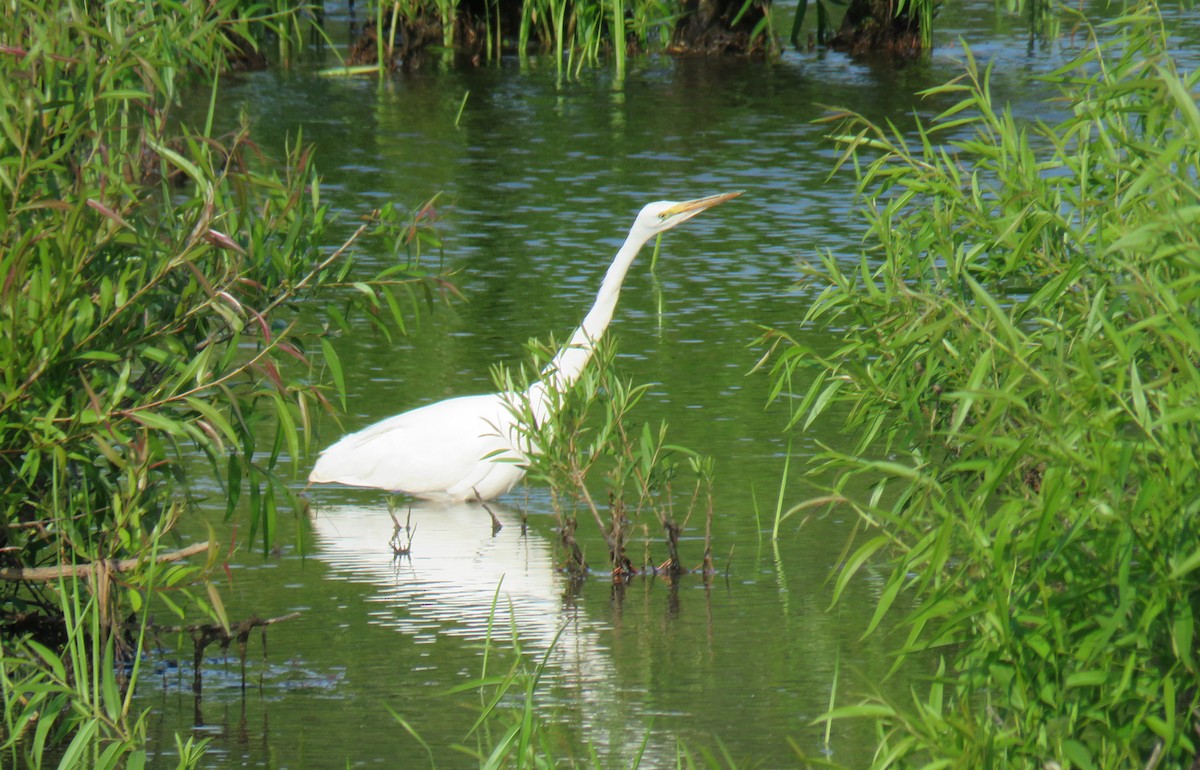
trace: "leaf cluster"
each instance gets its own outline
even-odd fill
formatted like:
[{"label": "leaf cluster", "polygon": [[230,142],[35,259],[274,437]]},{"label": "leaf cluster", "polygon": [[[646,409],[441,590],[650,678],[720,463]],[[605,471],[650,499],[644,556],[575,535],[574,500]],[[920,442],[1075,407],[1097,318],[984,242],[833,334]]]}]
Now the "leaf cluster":
[{"label": "leaf cluster", "polygon": [[[615,364],[617,346],[606,337],[596,343],[592,359],[578,379],[560,392],[548,387],[549,409],[541,410],[531,405],[529,396],[532,377],[526,368],[514,373],[501,367],[493,375],[502,392],[513,393],[512,405],[521,439],[525,444],[529,475],[548,484],[554,492],[560,523],[568,519],[573,532],[576,512],[580,509],[594,520],[607,545],[609,563],[615,575],[626,577],[641,570],[627,550],[638,524],[647,526],[643,519],[652,520],[665,537],[667,552],[665,571],[673,574],[685,570],[677,549],[679,533],[701,506],[711,520],[713,460],[688,448],[668,442],[668,426],[665,421],[656,426],[644,422],[640,429],[632,429],[634,411],[650,385],[635,385],[622,376]],[[544,383],[554,382],[550,367],[556,348],[533,341],[528,348]],[[680,497],[675,483],[682,473],[693,480],[681,522],[677,520],[675,505]],[[706,535],[705,568],[711,570],[710,527]],[[568,566],[583,569],[581,553]],[[604,490],[598,502],[594,491]]]},{"label": "leaf cluster", "polygon": [[[290,485],[290,471],[305,454],[316,407],[327,406],[326,373],[340,391],[344,380],[329,333],[347,329],[356,315],[365,315],[380,329],[405,331],[405,318],[449,284],[420,265],[422,250],[440,245],[429,233],[430,208],[406,218],[394,209],[373,213],[339,249],[326,247],[330,222],[308,151],[297,142],[282,160],[264,157],[244,128],[220,139],[212,135],[212,111],[202,129],[175,126],[170,115],[180,89],[190,78],[212,78],[212,104],[229,48],[227,30],[247,21],[238,4],[93,4],[16,2],[0,10],[0,233],[0,569],[0,621],[6,639],[64,623],[63,592],[79,592],[79,583],[31,583],[27,568],[131,560],[146,567],[99,573],[88,583],[93,597],[74,614],[98,618],[104,634],[130,613],[147,612],[150,593],[176,613],[191,605],[226,622],[216,589],[179,601],[205,571],[179,565],[156,573],[151,566],[176,522],[212,493],[229,516],[247,515],[251,540],[273,547],[278,509],[303,510]],[[390,245],[397,258],[373,277],[358,278],[353,249],[361,238]],[[102,708],[101,689],[80,690],[71,665],[57,681],[72,710]],[[18,638],[17,646],[41,673],[22,682],[43,681],[54,660]],[[103,637],[98,635],[75,655],[102,670]],[[123,738],[126,704],[94,728]],[[31,691],[22,684],[14,697],[28,705]],[[327,367],[310,354],[320,343]],[[48,640],[43,651],[59,655]]]},{"label": "leaf cluster", "polygon": [[858,175],[868,226],[866,253],[853,265],[826,254],[805,270],[817,294],[804,320],[841,341],[832,353],[818,352],[784,331],[774,335],[778,389],[809,380],[797,396],[792,425],[815,431],[840,416],[853,448],[823,450],[815,467],[830,480],[824,499],[857,510],[861,529],[834,587],[838,597],[864,563],[885,558],[893,568],[866,633],[876,632],[898,605],[914,607],[897,620],[906,637],[895,665],[937,663],[926,685],[913,685],[911,704],[878,697],[836,710],[826,718],[866,717],[879,725],[875,767],[1107,767],[1187,764],[1195,754],[1200,698],[1195,636],[1200,558],[1200,217],[1200,113],[1195,100],[1199,77],[1177,69],[1156,7],[1144,4],[1112,22],[1106,36],[1047,79],[1061,90],[1058,124],[1020,120],[992,99],[988,72],[969,58],[963,78],[929,92],[958,101],[910,137],[851,116],[834,136]]}]

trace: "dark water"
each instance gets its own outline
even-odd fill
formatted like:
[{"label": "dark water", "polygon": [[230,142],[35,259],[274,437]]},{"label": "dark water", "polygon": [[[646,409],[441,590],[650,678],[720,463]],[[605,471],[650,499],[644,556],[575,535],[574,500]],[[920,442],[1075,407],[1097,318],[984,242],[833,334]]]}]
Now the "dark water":
[{"label": "dark water", "polygon": [[[828,743],[814,719],[828,707],[836,674],[839,705],[875,686],[904,696],[904,678],[881,683],[895,641],[880,635],[860,640],[884,577],[875,567],[862,570],[833,611],[829,578],[855,522],[839,515],[785,521],[777,544],[769,534],[789,445],[793,455],[785,506],[813,492],[799,473],[817,440],[837,446],[849,441],[829,428],[786,434],[786,404],[767,405],[770,378],[754,370],[760,326],[782,326],[816,347],[834,344],[798,326],[811,297],[796,288],[796,260],[824,251],[853,261],[862,240],[851,175],[829,176],[836,156],[818,119],[833,105],[906,126],[947,106],[916,94],[961,72],[960,36],[997,65],[993,91],[1024,118],[1051,116],[1028,77],[1061,65],[1079,42],[1067,33],[1049,42],[1031,34],[1024,18],[977,1],[944,9],[933,56],[898,70],[823,53],[787,53],[776,63],[656,59],[632,62],[623,83],[601,70],[560,84],[546,61],[476,69],[427,68],[389,80],[325,79],[306,73],[259,73],[222,82],[220,120],[229,126],[244,111],[268,157],[283,157],[285,139],[301,129],[324,176],[323,195],[343,215],[342,236],[362,212],[393,203],[409,209],[440,193],[445,255],[468,302],[436,307],[409,338],[393,343],[366,331],[338,341],[349,385],[348,428],[443,397],[491,391],[489,366],[519,361],[528,338],[564,337],[577,325],[638,208],[647,201],[744,189],[744,195],[667,234],[655,272],[645,258],[630,271],[613,326],[625,375],[653,385],[635,419],[671,423],[671,440],[717,458],[715,548],[723,575],[716,582],[636,580],[619,596],[602,574],[572,592],[557,570],[550,495],[539,486],[520,487],[496,507],[505,527],[493,537],[486,515],[475,506],[411,507],[417,529],[410,557],[396,558],[388,543],[394,529],[382,494],[332,488],[311,491],[315,516],[288,524],[276,556],[241,549],[221,587],[230,616],[302,614],[250,640],[246,693],[236,658],[211,649],[203,701],[190,695],[190,672],[167,651],[144,691],[162,767],[170,764],[175,731],[213,737],[206,765],[293,768],[425,766],[426,752],[387,712],[395,709],[429,744],[442,768],[474,764],[449,745],[479,746],[467,733],[479,710],[479,696],[445,692],[484,673],[484,639],[497,640],[488,674],[508,664],[517,645],[532,662],[547,656],[539,708],[563,734],[562,754],[623,768],[645,741],[644,767],[673,766],[678,742],[694,749],[724,746],[736,760],[766,768],[793,763],[789,742],[852,766],[865,761],[873,737],[868,726],[839,725]],[[685,534],[684,557],[699,562],[701,529],[695,520]],[[1200,47],[1191,31],[1180,43],[1186,61]],[[318,445],[330,443],[340,432],[326,419]],[[220,537],[246,539],[212,515]],[[584,535],[594,562],[603,562],[597,538]],[[1195,13],[1176,11],[1181,30]],[[666,557],[653,537],[651,557]],[[296,468],[297,488],[309,465]]]}]

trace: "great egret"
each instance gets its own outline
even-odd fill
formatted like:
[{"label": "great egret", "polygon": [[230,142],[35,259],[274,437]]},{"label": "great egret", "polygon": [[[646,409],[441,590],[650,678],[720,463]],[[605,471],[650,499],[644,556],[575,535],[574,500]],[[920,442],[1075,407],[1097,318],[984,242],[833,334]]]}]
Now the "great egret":
[{"label": "great egret", "polygon": [[[347,436],[322,452],[309,477],[310,483],[333,483],[382,489],[427,499],[446,501],[490,500],[509,491],[525,476],[523,444],[516,415],[522,394],[499,393],[446,399],[391,417]],[[539,423],[549,416],[553,393],[560,393],[578,379],[612,318],[623,280],[639,251],[649,239],[684,222],[707,209],[741,194],[735,191],[682,202],[662,201],[647,204],[639,213],[625,241],[617,253],[602,282],[595,303],[569,341],[526,393],[531,414]]]}]

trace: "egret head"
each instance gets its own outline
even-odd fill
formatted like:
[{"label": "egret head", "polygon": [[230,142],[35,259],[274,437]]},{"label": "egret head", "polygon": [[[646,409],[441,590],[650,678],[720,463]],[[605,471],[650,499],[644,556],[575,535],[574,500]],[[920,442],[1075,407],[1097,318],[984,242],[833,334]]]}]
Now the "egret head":
[{"label": "egret head", "polygon": [[682,202],[670,201],[659,201],[648,204],[640,211],[633,228],[642,230],[652,236],[670,229],[684,222],[705,210],[739,195],[741,191],[719,194]]}]

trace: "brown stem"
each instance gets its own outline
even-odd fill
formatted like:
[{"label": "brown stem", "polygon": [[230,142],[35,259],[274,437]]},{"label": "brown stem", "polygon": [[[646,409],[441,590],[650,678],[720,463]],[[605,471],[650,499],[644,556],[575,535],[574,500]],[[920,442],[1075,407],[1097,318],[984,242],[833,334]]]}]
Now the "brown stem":
[{"label": "brown stem", "polygon": [[[123,572],[132,569],[146,561],[142,559],[133,558],[116,561],[106,560],[75,565],[61,565],[49,567],[0,569],[0,580],[13,581],[49,582],[64,577],[80,577],[88,575],[102,568],[110,572]],[[207,550],[210,544],[206,541],[175,551],[158,555],[155,560],[156,563],[174,562]]]}]

